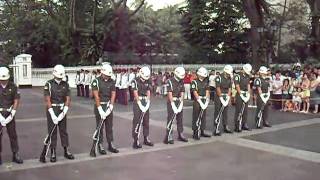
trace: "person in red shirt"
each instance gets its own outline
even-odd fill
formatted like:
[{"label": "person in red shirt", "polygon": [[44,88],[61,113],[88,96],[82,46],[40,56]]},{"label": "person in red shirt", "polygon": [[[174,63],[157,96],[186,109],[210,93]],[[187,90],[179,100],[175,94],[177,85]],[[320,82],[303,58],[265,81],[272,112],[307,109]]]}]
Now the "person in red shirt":
[{"label": "person in red shirt", "polygon": [[183,81],[184,83],[185,92],[184,95],[184,99],[189,100],[191,99],[191,95],[190,86],[192,80],[192,76],[190,70],[185,76]]}]

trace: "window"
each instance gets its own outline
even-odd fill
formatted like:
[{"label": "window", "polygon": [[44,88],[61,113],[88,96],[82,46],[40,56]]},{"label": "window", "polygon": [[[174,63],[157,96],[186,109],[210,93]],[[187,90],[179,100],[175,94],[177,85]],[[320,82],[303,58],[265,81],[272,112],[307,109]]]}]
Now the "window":
[{"label": "window", "polygon": [[27,65],[23,65],[23,77],[27,77]]}]

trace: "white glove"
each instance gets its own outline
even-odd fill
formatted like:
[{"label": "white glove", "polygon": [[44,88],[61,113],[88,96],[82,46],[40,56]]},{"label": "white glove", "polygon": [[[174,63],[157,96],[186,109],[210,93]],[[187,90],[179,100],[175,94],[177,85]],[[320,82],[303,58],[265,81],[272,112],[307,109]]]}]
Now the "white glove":
[{"label": "white glove", "polygon": [[52,108],[49,108],[48,111],[54,124],[58,124],[58,119],[54,112]]},{"label": "white glove", "polygon": [[110,115],[113,109],[113,105],[111,103],[106,111],[106,117]]},{"label": "white glove", "polygon": [[241,92],[240,95],[241,99],[246,103],[250,100],[250,93],[246,92]]},{"label": "white glove", "polygon": [[180,103],[180,104],[178,108],[178,113],[182,112],[183,108],[183,100],[181,98]]},{"label": "white glove", "polygon": [[219,98],[223,106],[226,107],[229,103],[230,97],[229,96],[225,96],[225,98],[222,96],[219,97]]},{"label": "white glove", "polygon": [[64,106],[64,107],[61,113],[58,115],[57,120],[59,123],[62,119],[63,120],[67,113],[69,108],[67,107],[69,106]]},{"label": "white glove", "polygon": [[206,100],[205,105],[204,103],[205,108],[206,110],[210,102],[210,98],[207,97]]},{"label": "white glove", "polygon": [[270,96],[270,92],[266,93],[261,93],[260,96],[263,102],[266,104],[269,99]]},{"label": "white glove", "polygon": [[147,103],[145,107],[145,112],[149,110],[148,109],[150,108],[150,100],[148,99],[147,98],[146,103]]},{"label": "white glove", "polygon": [[179,112],[177,107],[176,106],[174,101],[172,101],[171,104],[172,109],[174,113],[174,114],[178,114],[178,112]]},{"label": "white glove", "polygon": [[0,121],[1,125],[5,127],[6,126],[5,121],[6,120],[2,115],[1,113],[0,116]]},{"label": "white glove", "polygon": [[201,98],[198,98],[197,101],[199,104],[202,110],[205,110],[206,109],[205,105],[201,100]]},{"label": "white glove", "polygon": [[99,114],[101,118],[102,119],[106,119],[107,115],[104,111],[102,107],[103,106],[98,106],[100,107],[97,107]]},{"label": "white glove", "polygon": [[146,112],[144,111],[145,109],[145,108],[142,104],[140,100],[137,101],[137,102],[139,109],[143,112]]}]

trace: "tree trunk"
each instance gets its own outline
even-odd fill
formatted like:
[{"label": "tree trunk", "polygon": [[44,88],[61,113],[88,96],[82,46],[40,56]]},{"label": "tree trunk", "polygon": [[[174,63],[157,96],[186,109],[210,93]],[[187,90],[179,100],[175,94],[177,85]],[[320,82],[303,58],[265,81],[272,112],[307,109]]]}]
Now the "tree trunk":
[{"label": "tree trunk", "polygon": [[[261,48],[262,39],[257,29],[259,27],[264,27],[264,23],[262,11],[263,10],[261,9],[266,7],[261,5],[261,0],[243,0],[243,7],[247,17],[249,20],[251,27],[250,36],[249,40],[251,45],[252,51],[252,56],[250,62],[253,66],[253,68],[257,70],[260,66],[266,63],[266,57],[265,53],[262,53],[262,55],[260,55],[259,50],[261,50],[260,46]],[[266,9],[265,12],[269,12]]]}]

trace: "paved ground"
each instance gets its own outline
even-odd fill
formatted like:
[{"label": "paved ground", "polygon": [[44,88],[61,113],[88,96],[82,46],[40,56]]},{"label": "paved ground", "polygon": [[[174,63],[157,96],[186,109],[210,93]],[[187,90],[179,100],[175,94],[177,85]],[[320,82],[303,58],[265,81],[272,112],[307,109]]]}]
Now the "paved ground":
[{"label": "paved ground", "polygon": [[[121,180],[132,179],[146,180],[155,179],[169,179],[182,180],[197,179],[201,180],[212,179],[248,179],[252,180],[287,179],[291,180],[312,179],[317,180],[319,175],[320,161],[320,147],[318,141],[320,133],[320,120],[319,115],[309,115],[271,111],[270,121],[275,125],[271,128],[266,128],[243,133],[203,139],[196,141],[191,140],[187,143],[181,143],[177,142],[173,145],[164,145],[162,142],[165,131],[166,111],[165,100],[158,98],[152,99],[151,114],[151,138],[157,144],[152,148],[145,147],[141,150],[132,150],[131,145],[131,135],[132,105],[126,106],[116,105],[115,110],[114,122],[115,142],[122,152],[118,154],[110,154],[93,159],[88,156],[92,141],[91,137],[94,130],[95,122],[92,112],[93,106],[93,101],[84,98],[72,97],[72,105],[68,118],[68,126],[71,144],[71,150],[76,154],[76,160],[68,161],[63,158],[61,148],[59,148],[58,163],[38,164],[38,159],[42,146],[43,139],[46,134],[46,122],[41,89],[22,89],[21,107],[17,114],[17,124],[21,153],[25,160],[23,166],[10,163],[11,154],[8,139],[5,132],[3,140],[4,147],[2,157],[7,162],[0,167],[0,180],[27,179],[35,180],[40,179],[77,179],[81,180],[94,179],[117,179]],[[185,103],[184,118],[185,132],[187,136],[191,137],[191,126],[192,110],[191,103]],[[207,117],[207,128],[208,132],[212,130],[213,112],[214,105],[210,105]],[[232,124],[234,109],[230,107],[229,114],[229,123]],[[249,121],[252,126],[254,118],[250,115]],[[250,113],[254,113],[255,109],[250,109]]]}]

